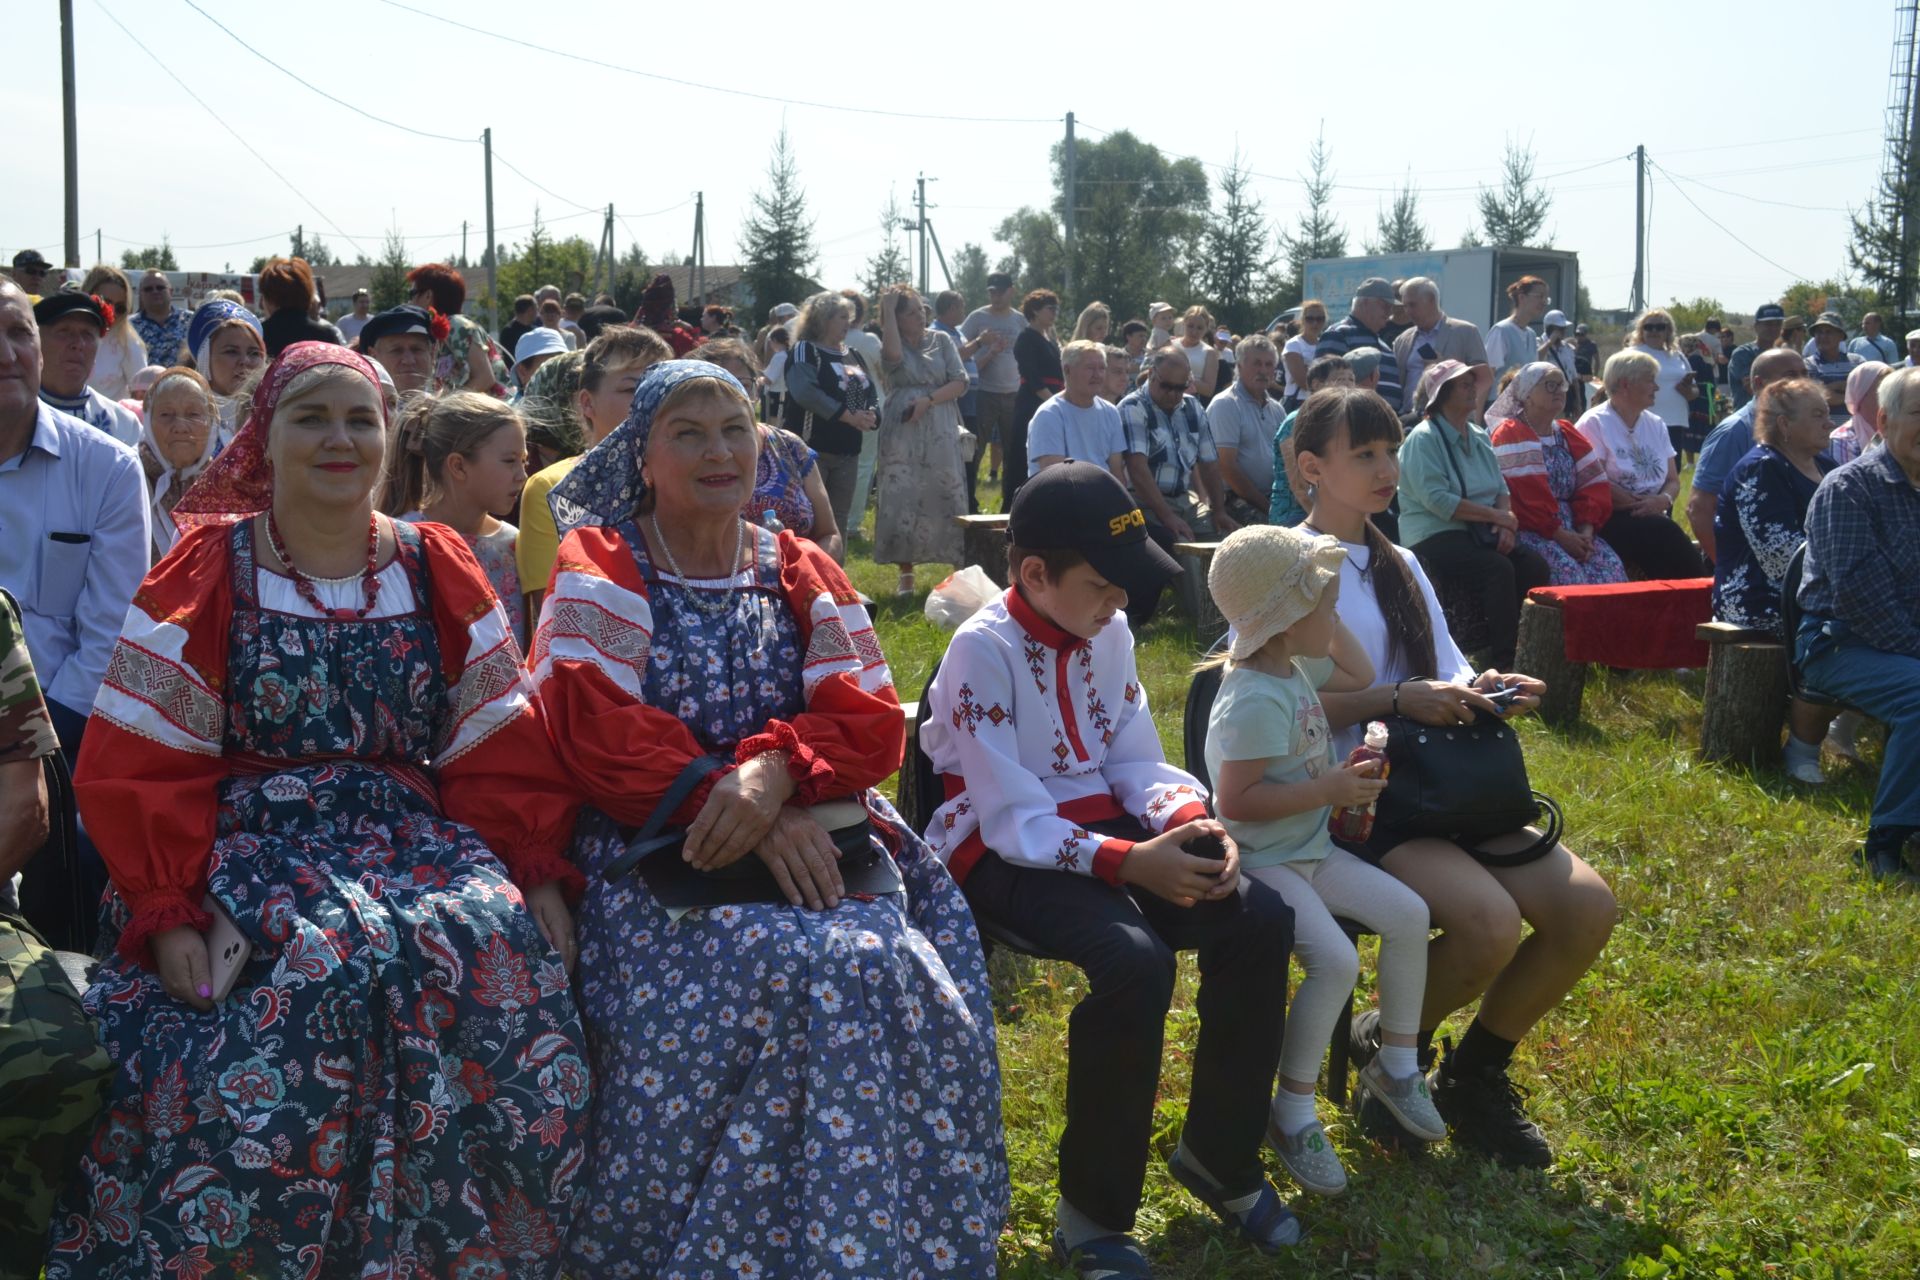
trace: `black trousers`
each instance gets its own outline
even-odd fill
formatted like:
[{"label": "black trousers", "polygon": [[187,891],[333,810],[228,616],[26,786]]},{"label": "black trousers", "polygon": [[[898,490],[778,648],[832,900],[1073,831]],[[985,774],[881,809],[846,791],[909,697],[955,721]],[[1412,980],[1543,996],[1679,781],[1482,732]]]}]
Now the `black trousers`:
[{"label": "black trousers", "polygon": [[1542,556],[1517,544],[1507,555],[1478,543],[1468,530],[1449,530],[1429,537],[1412,548],[1441,596],[1459,596],[1474,600],[1487,625],[1490,657],[1497,670],[1511,670],[1515,654],[1520,607],[1529,590],[1549,583],[1551,570]]},{"label": "black trousers", "polygon": [[1089,990],[1069,1016],[1067,1120],[1058,1148],[1060,1194],[1078,1210],[1113,1231],[1131,1231],[1140,1202],[1152,1132],[1166,1016],[1173,996],[1177,951],[1196,950],[1201,980],[1197,1000],[1200,1023],[1184,1136],[1190,1151],[1211,1174],[1234,1193],[1250,1190],[1263,1178],[1260,1152],[1283,1036],[1294,915],[1278,893],[1243,876],[1235,896],[1183,909],[1141,890],[1129,891],[1077,873],[1017,867],[988,852],[973,868],[962,887],[976,915],[1007,927],[1086,972]]},{"label": "black trousers", "polygon": [[1009,513],[1016,495],[1027,479],[1028,464],[1027,435],[1031,419],[1041,402],[1024,390],[1019,394],[1012,418],[1004,424],[1001,432],[1002,460],[1001,486],[1002,490],[1001,513]]},{"label": "black trousers", "polygon": [[978,514],[977,481],[982,456],[988,452],[988,444],[980,438],[979,417],[975,415],[963,415],[963,427],[974,435],[976,442],[974,456],[970,459],[962,458],[960,462],[962,480],[966,490],[969,514]]},{"label": "black trousers", "polygon": [[1709,572],[1697,546],[1674,520],[1665,516],[1646,516],[1617,513],[1599,530],[1600,536],[1621,556],[1634,579],[1703,578]]}]

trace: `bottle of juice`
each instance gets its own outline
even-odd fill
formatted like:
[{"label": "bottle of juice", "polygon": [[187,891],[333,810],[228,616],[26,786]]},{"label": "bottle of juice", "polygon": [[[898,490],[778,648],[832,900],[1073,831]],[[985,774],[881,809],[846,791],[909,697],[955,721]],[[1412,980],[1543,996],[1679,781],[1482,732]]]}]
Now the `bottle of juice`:
[{"label": "bottle of juice", "polygon": [[[1375,819],[1376,802],[1370,802],[1363,807],[1345,807],[1334,810],[1329,819],[1329,831],[1333,836],[1351,843],[1363,843],[1370,837]],[[1367,726],[1362,744],[1354,749],[1347,761],[1348,765],[1378,764],[1370,776],[1386,778],[1389,767],[1385,753],[1388,740],[1388,728],[1382,721],[1371,721]]]}]

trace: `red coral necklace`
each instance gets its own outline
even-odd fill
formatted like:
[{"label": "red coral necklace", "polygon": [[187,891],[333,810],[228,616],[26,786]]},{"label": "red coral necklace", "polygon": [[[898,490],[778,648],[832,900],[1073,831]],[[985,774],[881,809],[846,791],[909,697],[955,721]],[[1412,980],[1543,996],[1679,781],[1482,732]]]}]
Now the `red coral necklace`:
[{"label": "red coral necklace", "polygon": [[297,593],[321,616],[336,620],[365,619],[375,606],[379,592],[376,568],[379,529],[377,516],[370,515],[367,557],[361,577],[364,605],[357,610],[329,607],[321,600],[312,579],[296,567],[284,543],[273,513],[267,512],[267,530],[271,548],[293,582]]}]

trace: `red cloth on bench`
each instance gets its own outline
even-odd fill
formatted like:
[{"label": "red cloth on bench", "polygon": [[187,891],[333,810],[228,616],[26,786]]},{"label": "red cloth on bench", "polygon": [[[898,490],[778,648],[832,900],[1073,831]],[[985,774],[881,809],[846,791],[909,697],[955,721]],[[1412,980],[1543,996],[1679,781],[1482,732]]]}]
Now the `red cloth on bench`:
[{"label": "red cloth on bench", "polygon": [[1528,598],[1556,604],[1562,611],[1565,654],[1568,660],[1623,668],[1664,669],[1707,666],[1709,647],[1695,636],[1698,625],[1712,620],[1711,578],[1697,578],[1534,588]]}]

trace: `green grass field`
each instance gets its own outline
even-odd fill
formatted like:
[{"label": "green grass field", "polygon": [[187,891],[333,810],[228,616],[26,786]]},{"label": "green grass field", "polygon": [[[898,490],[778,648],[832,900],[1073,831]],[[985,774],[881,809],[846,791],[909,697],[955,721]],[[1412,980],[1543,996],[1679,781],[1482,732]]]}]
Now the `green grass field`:
[{"label": "green grass field", "polygon": [[[1524,723],[1533,783],[1562,802],[1570,843],[1609,879],[1621,902],[1621,921],[1601,962],[1523,1047],[1515,1071],[1560,1158],[1551,1173],[1507,1173],[1441,1146],[1423,1160],[1387,1159],[1324,1101],[1321,1112],[1353,1178],[1343,1200],[1294,1202],[1310,1234],[1294,1257],[1272,1261],[1239,1244],[1153,1163],[1139,1228],[1165,1277],[1913,1277],[1920,1274],[1920,1090],[1908,1072],[1920,1042],[1920,897],[1869,885],[1850,870],[1849,855],[1865,828],[1880,747],[1872,729],[1866,767],[1828,759],[1829,786],[1803,789],[1776,773],[1703,766],[1696,756],[1704,675],[1596,673],[1588,683],[1583,724],[1568,733]],[[1061,1275],[1046,1260],[1054,1197],[1054,1146],[1064,1114],[1066,1016],[1081,992],[1078,971],[1000,953],[993,962],[1013,1200],[1002,1266],[1014,1278]],[[877,625],[903,699],[916,698],[948,635],[923,619],[919,607],[938,573],[923,571],[920,595],[896,600],[892,566],[874,566],[856,541],[850,572],[876,603]],[[1179,760],[1186,674],[1198,651],[1187,619],[1164,610],[1140,639],[1139,663],[1165,748]],[[1195,1018],[1190,958],[1170,1021],[1155,1145],[1171,1152],[1182,1123]],[[1372,998],[1364,956],[1361,1000]],[[1292,1187],[1268,1155],[1283,1194]]]}]

